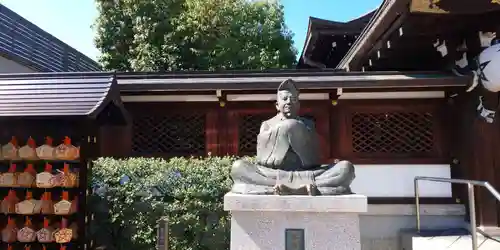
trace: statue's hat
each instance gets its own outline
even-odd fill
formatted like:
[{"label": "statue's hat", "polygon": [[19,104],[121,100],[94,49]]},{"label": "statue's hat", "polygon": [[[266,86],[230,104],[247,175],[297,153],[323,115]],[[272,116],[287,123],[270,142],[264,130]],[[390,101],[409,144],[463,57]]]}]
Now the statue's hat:
[{"label": "statue's hat", "polygon": [[284,80],[279,86],[277,90],[278,92],[280,91],[287,90],[297,95],[299,94],[299,90],[298,89],[295,85],[294,81],[291,79],[286,79],[288,80]]}]

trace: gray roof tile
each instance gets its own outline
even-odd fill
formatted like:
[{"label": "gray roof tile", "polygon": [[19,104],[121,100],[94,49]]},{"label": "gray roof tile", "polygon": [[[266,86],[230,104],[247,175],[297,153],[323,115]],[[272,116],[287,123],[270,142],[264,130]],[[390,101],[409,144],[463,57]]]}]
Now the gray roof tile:
[{"label": "gray roof tile", "polygon": [[96,117],[106,105],[112,103],[121,105],[119,92],[116,88],[116,81],[114,75],[110,73],[42,73],[34,74],[6,74],[0,75],[0,117],[19,117],[34,116],[38,117],[55,116],[83,116]]}]

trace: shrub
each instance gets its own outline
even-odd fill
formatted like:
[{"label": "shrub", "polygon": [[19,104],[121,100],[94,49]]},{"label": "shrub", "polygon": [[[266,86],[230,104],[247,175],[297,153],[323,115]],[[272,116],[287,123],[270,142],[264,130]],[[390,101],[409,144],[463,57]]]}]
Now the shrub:
[{"label": "shrub", "polygon": [[94,162],[91,179],[95,194],[89,199],[90,209],[94,214],[94,219],[90,227],[90,236],[94,241],[94,246],[104,246],[109,250],[119,250],[123,249],[138,250],[155,249],[156,241],[156,224],[163,215],[169,218],[170,235],[169,240],[169,249],[180,250],[199,250],[206,249],[221,250],[229,248],[229,216],[223,209],[223,195],[229,191],[232,182],[229,176],[230,167],[235,158],[231,157],[208,157],[206,158],[173,158],[169,160],[150,158],[132,158],[124,159],[100,158]]}]

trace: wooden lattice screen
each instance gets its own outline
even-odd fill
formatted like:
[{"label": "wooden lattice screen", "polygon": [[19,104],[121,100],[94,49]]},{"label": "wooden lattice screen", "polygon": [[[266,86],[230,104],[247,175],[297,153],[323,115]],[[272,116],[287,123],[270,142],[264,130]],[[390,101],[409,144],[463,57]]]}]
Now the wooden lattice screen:
[{"label": "wooden lattice screen", "polygon": [[[369,102],[365,101],[345,101],[330,111],[328,106],[313,106],[304,108],[301,115],[315,121],[316,129],[319,136],[322,160],[328,162],[334,159],[347,159],[356,162],[387,163],[392,162],[441,162],[446,156],[446,144],[443,140],[443,123],[440,108],[441,104],[432,102],[386,101]],[[256,140],[262,122],[273,117],[276,113],[275,109],[265,107],[249,109],[243,106],[222,112],[210,112],[212,108],[202,109],[189,108],[190,112],[176,112],[157,110],[153,112],[143,108],[135,108],[132,113],[133,117],[132,150],[134,155],[151,156],[177,156],[206,155],[210,150],[213,154],[256,155]]]},{"label": "wooden lattice screen", "polygon": [[427,154],[433,152],[433,117],[431,113],[427,112],[396,112],[392,113],[380,113],[376,114],[368,113],[356,113],[352,115],[351,122],[352,148],[354,153],[366,153],[371,154],[375,153],[390,154]]},{"label": "wooden lattice screen", "polygon": [[439,105],[427,104],[422,104],[405,103],[398,105],[383,104],[377,105],[354,105],[347,107],[342,116],[345,122],[345,129],[340,135],[345,143],[341,146],[342,156],[354,159],[382,159],[386,160],[397,159],[418,160],[443,158],[442,139],[439,133],[442,129],[442,125],[438,109]]},{"label": "wooden lattice screen", "polygon": [[169,114],[138,116],[133,118],[133,130],[132,149],[135,154],[140,155],[154,155],[177,156],[203,155],[206,153],[205,132],[205,124],[206,118],[204,114],[181,114]]},{"label": "wooden lattice screen", "polygon": [[257,135],[259,134],[261,123],[266,120],[272,117],[272,114],[248,114],[240,116],[238,123],[238,151],[239,155],[256,155]]}]

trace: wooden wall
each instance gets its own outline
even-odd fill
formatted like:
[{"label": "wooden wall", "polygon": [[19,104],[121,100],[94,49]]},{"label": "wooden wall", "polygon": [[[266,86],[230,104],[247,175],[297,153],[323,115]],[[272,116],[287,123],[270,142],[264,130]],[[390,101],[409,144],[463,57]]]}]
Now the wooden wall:
[{"label": "wooden wall", "polygon": [[[337,105],[332,105],[331,101],[301,101],[302,114],[315,120],[320,139],[322,157],[324,163],[331,163],[336,159],[347,159],[356,164],[373,164],[377,165],[398,164],[408,167],[408,164],[417,164],[421,167],[427,164],[450,164],[451,158],[449,150],[452,125],[448,119],[450,107],[444,99],[418,99],[414,100],[339,100]],[[125,157],[134,156],[149,156],[162,157],[200,155],[255,155],[255,139],[262,121],[270,118],[277,113],[273,102],[228,102],[223,108],[217,103],[164,103],[126,103],[126,108],[131,114],[134,124],[127,127],[102,127],[101,132],[101,152],[103,156]],[[415,199],[409,198],[379,197],[370,199],[370,203],[413,203]],[[424,198],[423,203],[450,203],[455,199]],[[452,177],[464,177],[457,175],[463,172],[453,168]],[[412,185],[410,179],[408,185]]]},{"label": "wooden wall", "polygon": [[[500,189],[500,154],[498,150],[500,147],[500,122],[498,117],[499,107],[499,97],[498,93],[489,92],[480,85],[472,91],[468,93],[464,91],[454,92],[459,94],[450,103],[450,127],[453,131],[450,140],[451,149],[450,147],[451,156],[457,160],[453,163],[452,168],[457,174],[465,179],[487,181],[497,189]],[[476,195],[477,225],[487,227],[496,227],[500,226],[500,207],[496,199],[487,191],[481,187],[475,187]],[[475,58],[480,54],[483,49],[477,32],[469,31],[462,34],[455,39],[459,41],[465,40],[467,47],[467,58],[470,64],[475,64]],[[494,123],[488,123],[480,117],[477,109],[481,95],[484,102],[484,106],[489,109],[497,112]],[[461,198],[461,202],[468,208],[467,187],[462,185],[455,187],[455,192]],[[482,30],[491,30],[499,22],[481,22],[491,27],[485,28]],[[455,49],[449,49],[454,56],[458,55],[461,56]],[[497,34],[500,29],[497,28]]]},{"label": "wooden wall", "polygon": [[[446,128],[446,107],[444,99],[415,100],[340,100],[336,106],[327,101],[301,101],[301,114],[315,120],[320,139],[323,160],[327,162],[342,158],[361,164],[381,163],[428,164],[437,164],[449,162],[448,146]],[[101,129],[101,145],[102,155],[122,157],[129,156],[160,156],[164,157],[184,155],[240,155],[255,154],[255,139],[262,121],[276,115],[276,110],[273,102],[241,102],[227,103],[223,108],[217,103],[168,103],[127,103],[126,107],[133,117],[134,124],[127,127],[105,127]],[[171,148],[176,142],[184,145]]]},{"label": "wooden wall", "polygon": [[[453,100],[451,111],[451,119],[453,124],[453,136],[450,141],[453,146],[450,148],[453,157],[457,159],[451,168],[460,171],[459,175],[466,179],[485,181],[491,183],[495,188],[500,189],[500,154],[498,150],[500,149],[500,123],[497,117],[494,123],[488,123],[481,118],[476,110],[479,96],[483,96],[486,102],[485,105],[490,109],[495,110],[498,105],[498,98],[496,93],[488,93],[483,89],[479,88],[470,93],[460,95]],[[479,187],[475,187],[476,195],[477,217],[478,226],[493,227],[500,225],[500,207],[494,197],[484,188]],[[461,198],[463,204],[467,205],[467,186],[457,186],[456,191]]]}]

